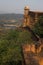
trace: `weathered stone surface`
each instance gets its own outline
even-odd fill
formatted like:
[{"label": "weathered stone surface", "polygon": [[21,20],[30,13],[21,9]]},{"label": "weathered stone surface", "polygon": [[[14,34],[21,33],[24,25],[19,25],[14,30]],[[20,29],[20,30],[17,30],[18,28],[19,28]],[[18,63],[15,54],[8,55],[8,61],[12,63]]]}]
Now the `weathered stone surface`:
[{"label": "weathered stone surface", "polygon": [[43,44],[38,48],[37,49],[37,55],[35,49],[35,45],[33,44],[26,44],[28,45],[23,45],[22,49],[23,48],[24,57],[26,64],[27,65],[43,65]]}]

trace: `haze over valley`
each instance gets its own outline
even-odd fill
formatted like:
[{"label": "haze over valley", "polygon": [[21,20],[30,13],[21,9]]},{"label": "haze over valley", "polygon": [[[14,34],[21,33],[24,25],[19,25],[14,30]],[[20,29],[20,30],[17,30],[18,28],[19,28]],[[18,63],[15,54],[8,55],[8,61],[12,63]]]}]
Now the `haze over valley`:
[{"label": "haze over valley", "polygon": [[12,29],[16,27],[16,24],[18,26],[22,24],[23,16],[23,14],[18,14],[12,13],[8,14],[10,13],[6,14],[0,14],[0,28],[5,28]]}]

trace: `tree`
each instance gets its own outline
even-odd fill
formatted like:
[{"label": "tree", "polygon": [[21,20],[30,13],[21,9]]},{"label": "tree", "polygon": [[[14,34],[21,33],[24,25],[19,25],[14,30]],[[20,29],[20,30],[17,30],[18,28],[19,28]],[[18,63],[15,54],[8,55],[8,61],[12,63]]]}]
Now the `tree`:
[{"label": "tree", "polygon": [[8,40],[0,40],[0,65],[5,65],[5,63],[10,62],[8,63],[13,62],[19,63],[18,62],[20,59],[21,61],[21,53],[20,46],[15,44],[16,43],[11,43],[13,42],[9,43]]},{"label": "tree", "polygon": [[38,35],[41,37],[43,37],[43,16],[40,16],[38,21],[34,26],[33,31]]}]

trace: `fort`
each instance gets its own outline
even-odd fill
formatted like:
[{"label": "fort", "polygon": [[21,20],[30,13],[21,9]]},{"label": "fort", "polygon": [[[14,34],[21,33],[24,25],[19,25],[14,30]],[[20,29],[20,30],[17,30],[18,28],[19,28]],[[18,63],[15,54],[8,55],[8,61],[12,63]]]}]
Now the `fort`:
[{"label": "fort", "polygon": [[[36,40],[36,45],[32,43],[32,44],[28,44],[29,43],[25,44],[22,46],[22,49],[23,49],[24,65],[43,65],[43,38],[40,38],[38,40]],[[39,19],[39,17],[43,16],[43,12],[38,12],[38,11],[30,11],[29,7],[27,6],[24,8],[24,22],[23,22],[23,28],[26,28],[27,29],[27,28],[30,28],[28,30],[30,29],[31,30],[31,28],[35,23],[38,22]],[[29,31],[32,32],[35,37],[37,38],[37,36],[35,35],[34,34],[33,31]],[[26,28],[26,27],[28,27]]]},{"label": "fort", "polygon": [[24,9],[24,22],[23,26],[27,26],[25,25],[29,26],[27,25],[31,26],[35,24],[33,23],[36,23],[39,19],[42,15],[43,17],[43,12],[37,11],[31,11],[29,7],[27,5]]}]

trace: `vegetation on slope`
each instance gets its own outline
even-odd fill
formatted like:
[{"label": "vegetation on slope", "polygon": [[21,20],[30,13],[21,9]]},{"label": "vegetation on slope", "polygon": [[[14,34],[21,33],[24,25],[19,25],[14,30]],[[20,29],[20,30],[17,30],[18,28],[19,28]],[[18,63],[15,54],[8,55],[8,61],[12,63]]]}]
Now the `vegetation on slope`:
[{"label": "vegetation on slope", "polygon": [[9,30],[11,31],[7,31],[9,32],[3,35],[2,33],[0,36],[0,65],[14,65],[15,64],[16,65],[20,63],[21,63],[22,59],[21,50],[21,44],[26,44],[32,42],[31,36],[30,32],[29,32],[25,30],[24,31],[22,30]]}]

